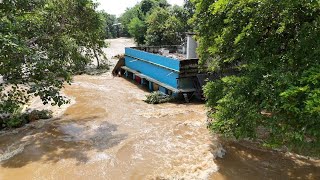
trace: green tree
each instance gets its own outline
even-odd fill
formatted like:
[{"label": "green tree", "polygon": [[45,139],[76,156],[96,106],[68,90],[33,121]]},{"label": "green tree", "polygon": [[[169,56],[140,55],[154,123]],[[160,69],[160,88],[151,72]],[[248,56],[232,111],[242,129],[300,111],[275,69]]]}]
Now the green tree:
[{"label": "green tree", "polygon": [[133,8],[128,8],[125,12],[119,19],[122,25],[123,35],[133,37],[139,45],[140,44],[144,44],[146,36],[147,26],[146,18],[152,13],[154,9],[159,8],[166,8],[170,6],[167,2],[166,0],[144,0],[132,7]]},{"label": "green tree", "polygon": [[193,7],[187,3],[190,1],[185,1],[185,3],[183,7],[182,6],[178,6],[176,5],[168,9],[171,15],[172,16],[173,16],[181,23],[181,27],[177,28],[179,32],[177,32],[181,39],[184,39],[186,35],[185,32],[193,32],[193,28],[192,23],[188,23],[189,19],[191,19],[193,15]]},{"label": "green tree", "polygon": [[65,82],[70,82],[73,74],[84,69],[87,64],[91,62],[91,57],[102,55],[101,47],[106,46],[103,40],[104,28],[104,24],[100,15],[95,10],[96,5],[90,0],[22,0],[18,1],[6,0],[0,6],[1,21],[0,22],[0,42],[1,46],[0,51],[0,74],[3,80],[0,83],[0,114],[5,113],[13,114],[22,105],[26,103],[31,96],[39,96],[42,100],[44,104],[60,105],[67,103],[67,99],[59,94],[60,89],[62,88]]},{"label": "green tree", "polygon": [[115,15],[112,15],[105,12],[101,12],[103,16],[105,23],[106,38],[108,39],[112,38],[116,38],[118,35],[118,31],[120,30],[118,30],[116,25],[115,24],[117,23],[117,19]]},{"label": "green tree", "polygon": [[125,12],[119,17],[119,22],[121,23],[122,31],[122,36],[130,36],[129,31],[129,25],[132,19],[136,17],[140,18],[139,17],[139,8],[137,4],[136,6],[135,6],[131,8],[127,8]]},{"label": "green tree", "polygon": [[145,42],[145,34],[142,32],[146,32],[147,27],[146,26],[145,22],[141,20],[137,17],[136,17],[132,19],[129,25],[129,32],[134,38],[135,42],[139,45],[144,44]]},{"label": "green tree", "polygon": [[215,131],[240,138],[257,138],[258,127],[264,127],[269,134],[268,142],[279,144],[293,144],[298,145],[304,142],[309,142],[314,145],[320,142],[320,93],[320,72],[319,68],[320,62],[320,14],[320,6],[319,1],[306,0],[296,1],[284,0],[280,1],[270,0],[255,1],[251,0],[219,0],[215,1],[195,0],[196,6],[196,13],[193,20],[198,34],[199,48],[198,48],[201,64],[221,77],[221,79],[208,83],[205,88],[205,93],[208,100],[208,106],[216,110],[213,116],[215,120],[211,127]]},{"label": "green tree", "polygon": [[143,0],[132,8],[127,9],[125,13],[119,18],[122,24],[124,33],[129,35],[134,38],[138,45],[144,44],[151,45],[162,45],[166,44],[171,45],[176,45],[181,43],[185,36],[185,32],[192,31],[192,26],[187,23],[193,14],[194,10],[194,6],[189,2],[191,1],[186,0],[184,7],[176,6],[170,6],[166,0]]},{"label": "green tree", "polygon": [[146,39],[146,44],[151,45],[176,45],[181,43],[181,34],[178,33],[181,32],[183,28],[182,22],[179,21],[176,17],[171,15],[169,11],[166,9],[160,8],[156,8],[158,9],[153,10],[151,14],[148,17],[146,21],[148,26],[147,30]]},{"label": "green tree", "polygon": [[170,6],[166,0],[143,0],[143,2],[142,0],[138,6],[140,6],[140,10],[143,15],[147,15],[150,12],[155,8],[158,7],[162,8],[166,8]]},{"label": "green tree", "polygon": [[185,13],[184,11],[185,21],[186,19],[188,23],[186,23],[187,27],[187,30],[191,32],[193,32],[194,24],[191,22],[190,21],[192,18],[195,12],[196,7],[195,6],[193,2],[192,4],[192,0],[184,0],[184,4],[183,6]]}]

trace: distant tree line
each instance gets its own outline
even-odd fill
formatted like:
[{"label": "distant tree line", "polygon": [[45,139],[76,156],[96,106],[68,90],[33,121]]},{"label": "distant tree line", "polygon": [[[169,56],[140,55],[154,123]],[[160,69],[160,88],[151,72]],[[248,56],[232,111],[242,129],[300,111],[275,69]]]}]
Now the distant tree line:
[{"label": "distant tree line", "polygon": [[116,16],[114,15],[112,15],[102,11],[103,12],[98,12],[101,13],[104,19],[105,23],[105,37],[106,39],[117,38],[120,34],[119,35],[119,30],[117,26],[118,20]]},{"label": "distant tree line", "polygon": [[119,21],[122,25],[122,35],[127,36],[133,37],[137,44],[142,45],[175,45],[180,44],[183,40],[186,32],[191,30],[192,27],[186,22],[193,16],[194,6],[187,0],[186,0],[183,7],[177,6],[172,6],[165,0],[143,0],[133,7],[126,10],[124,14],[119,17]]}]

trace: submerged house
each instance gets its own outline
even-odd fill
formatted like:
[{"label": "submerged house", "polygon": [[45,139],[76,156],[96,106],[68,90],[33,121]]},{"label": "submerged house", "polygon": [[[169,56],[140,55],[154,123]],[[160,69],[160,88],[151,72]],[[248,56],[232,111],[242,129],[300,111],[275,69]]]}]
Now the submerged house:
[{"label": "submerged house", "polygon": [[198,72],[198,58],[196,52],[197,42],[192,38],[193,34],[188,34],[186,46],[155,46],[133,47],[125,48],[125,56],[123,61],[119,61],[115,68],[121,68],[121,72],[127,77],[135,80],[136,82],[146,86],[152,91],[160,91],[166,94],[177,96],[182,94],[185,98],[195,95],[200,98],[201,96],[201,87],[199,84],[197,76]]}]

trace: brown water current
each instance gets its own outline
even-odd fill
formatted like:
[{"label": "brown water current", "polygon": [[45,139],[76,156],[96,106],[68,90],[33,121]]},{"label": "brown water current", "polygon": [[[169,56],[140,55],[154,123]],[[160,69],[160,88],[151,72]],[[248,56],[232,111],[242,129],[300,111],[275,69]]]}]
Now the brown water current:
[{"label": "brown water current", "polygon": [[[98,76],[92,76],[86,75],[76,76],[71,86],[66,86],[63,92],[75,102],[67,108],[63,115],[48,121],[36,123],[12,132],[0,135],[0,179],[121,179],[320,179],[320,162],[272,151],[257,150],[238,143],[222,143],[228,154],[223,158],[216,158],[216,152],[222,148],[218,139],[206,129],[206,109],[203,104],[196,103],[182,104],[169,103],[158,105],[151,105],[144,102],[145,96],[148,92],[134,83],[119,77],[114,78],[108,73]],[[123,46],[132,46],[132,42],[127,39],[110,40],[111,48],[107,50],[107,54],[111,56],[123,51]]]}]

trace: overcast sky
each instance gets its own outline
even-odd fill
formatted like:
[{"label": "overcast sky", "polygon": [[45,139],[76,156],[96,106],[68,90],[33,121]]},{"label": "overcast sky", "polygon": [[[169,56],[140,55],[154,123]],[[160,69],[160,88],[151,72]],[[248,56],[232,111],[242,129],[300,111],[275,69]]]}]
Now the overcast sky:
[{"label": "overcast sky", "polygon": [[[107,13],[117,15],[118,17],[124,12],[127,7],[132,7],[136,4],[142,0],[96,0],[100,5],[98,8],[98,10],[105,10]],[[184,0],[167,0],[170,4],[177,5],[182,5]]]}]

